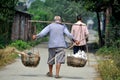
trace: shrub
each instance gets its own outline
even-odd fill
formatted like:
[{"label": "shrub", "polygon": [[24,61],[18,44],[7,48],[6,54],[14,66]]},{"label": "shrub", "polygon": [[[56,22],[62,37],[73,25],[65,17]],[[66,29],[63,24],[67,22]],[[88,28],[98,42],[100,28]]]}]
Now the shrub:
[{"label": "shrub", "polygon": [[[97,55],[98,53],[100,57],[102,54],[102,59],[106,59],[105,60],[101,60],[98,65],[98,69],[103,79],[104,80],[120,80],[120,76],[119,78],[120,72],[120,53],[119,48],[115,47],[107,47],[105,46],[101,48],[97,51]],[[107,60],[106,58],[105,55],[106,56],[108,56]]]},{"label": "shrub", "polygon": [[120,78],[119,76],[120,74],[119,68],[115,65],[114,61],[110,59],[111,60],[106,60],[99,63],[98,68],[101,75],[103,79],[104,80],[119,80]]},{"label": "shrub", "polygon": [[11,46],[15,46],[14,47],[20,50],[23,50],[31,47],[30,46],[27,42],[21,40],[17,40],[13,42],[9,45]]},{"label": "shrub", "polygon": [[17,54],[14,54],[12,53],[13,47],[7,47],[3,49],[0,49],[0,67],[7,65],[9,63],[13,62],[17,56]]}]

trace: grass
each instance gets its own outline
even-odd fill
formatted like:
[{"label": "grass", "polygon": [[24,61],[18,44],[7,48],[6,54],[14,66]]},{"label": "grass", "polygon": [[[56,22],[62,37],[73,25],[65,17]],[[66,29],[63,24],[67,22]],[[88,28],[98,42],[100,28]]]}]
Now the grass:
[{"label": "grass", "polygon": [[120,76],[119,78],[120,73],[119,68],[115,65],[114,61],[110,59],[110,60],[101,61],[98,66],[99,71],[103,79],[104,80],[120,80]]},{"label": "grass", "polygon": [[100,61],[97,63],[99,63],[98,66],[98,70],[102,78],[102,80],[120,80],[120,53],[119,49],[112,47],[106,48],[108,47],[104,47],[98,50],[100,51],[97,51],[97,55],[102,58],[100,59],[102,60],[98,60]]},{"label": "grass", "polygon": [[14,47],[7,47],[3,49],[0,49],[0,68],[4,67],[4,66],[13,62],[14,62],[17,56],[17,54],[15,54],[12,52],[13,48]]}]

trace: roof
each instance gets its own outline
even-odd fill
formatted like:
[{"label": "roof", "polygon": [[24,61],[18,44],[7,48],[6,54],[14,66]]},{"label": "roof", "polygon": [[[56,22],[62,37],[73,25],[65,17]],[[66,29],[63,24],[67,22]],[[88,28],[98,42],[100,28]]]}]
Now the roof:
[{"label": "roof", "polygon": [[16,13],[24,14],[25,15],[30,16],[34,16],[26,11],[21,11],[16,9]]}]

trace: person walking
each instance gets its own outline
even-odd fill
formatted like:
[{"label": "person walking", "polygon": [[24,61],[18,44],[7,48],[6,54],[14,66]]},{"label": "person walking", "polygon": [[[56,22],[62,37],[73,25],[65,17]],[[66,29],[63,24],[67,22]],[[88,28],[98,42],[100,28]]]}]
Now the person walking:
[{"label": "person walking", "polygon": [[79,50],[84,51],[86,51],[86,46],[88,39],[89,34],[88,29],[85,23],[82,22],[82,18],[81,15],[78,15],[77,18],[77,22],[72,25],[71,33],[76,40],[79,41],[79,44],[75,45],[77,44],[73,44],[73,52],[74,54],[78,52]]},{"label": "person walking", "polygon": [[[61,17],[59,16],[55,16],[54,18],[54,22],[45,27],[41,32],[36,35],[33,35],[33,39],[40,38],[41,38],[48,34],[49,36],[48,50],[49,54],[48,59],[48,63],[47,61],[49,68],[49,73],[48,71],[47,76],[52,77],[53,75],[53,71],[52,73],[53,69],[53,65],[55,64],[56,61],[56,73],[55,78],[60,78],[59,74],[60,70],[61,64],[64,64],[65,62],[65,50],[64,50],[66,47],[65,39],[65,35],[67,35],[71,41],[75,42],[76,43],[78,42],[76,41],[68,30],[66,26],[62,24]],[[57,59],[52,59],[55,57]]]}]

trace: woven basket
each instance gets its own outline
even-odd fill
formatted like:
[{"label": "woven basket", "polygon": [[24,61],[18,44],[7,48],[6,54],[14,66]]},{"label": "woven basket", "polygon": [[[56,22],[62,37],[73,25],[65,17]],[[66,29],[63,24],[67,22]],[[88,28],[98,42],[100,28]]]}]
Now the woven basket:
[{"label": "woven basket", "polygon": [[67,64],[68,66],[77,67],[84,67],[86,64],[87,60],[81,58],[77,58],[73,56],[67,56]]},{"label": "woven basket", "polygon": [[23,55],[21,56],[21,60],[24,66],[29,67],[37,67],[39,63],[40,59],[40,58],[39,54],[34,54],[30,52],[26,54],[29,54],[27,55]]}]

